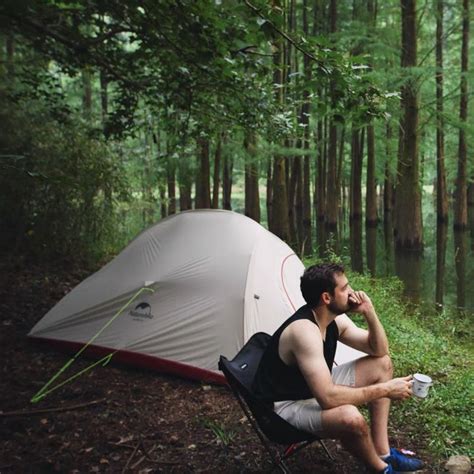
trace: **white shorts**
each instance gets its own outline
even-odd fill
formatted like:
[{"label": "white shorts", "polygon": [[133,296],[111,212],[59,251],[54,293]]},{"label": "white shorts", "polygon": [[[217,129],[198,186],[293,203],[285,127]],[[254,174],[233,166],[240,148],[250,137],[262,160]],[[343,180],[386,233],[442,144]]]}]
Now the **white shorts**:
[{"label": "white shorts", "polygon": [[[321,415],[322,409],[314,397],[310,399],[274,402],[274,411],[285,420],[297,428],[317,435],[322,433],[322,428]],[[341,365],[334,367],[332,371],[332,379],[334,383],[340,385],[355,386],[355,365],[356,361],[352,361]]]}]

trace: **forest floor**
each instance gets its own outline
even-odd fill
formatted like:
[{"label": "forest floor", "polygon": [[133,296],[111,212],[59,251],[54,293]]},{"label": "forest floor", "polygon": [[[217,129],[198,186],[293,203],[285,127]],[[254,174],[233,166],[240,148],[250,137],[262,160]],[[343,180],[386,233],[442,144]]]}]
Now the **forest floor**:
[{"label": "forest floor", "polygon": [[[131,472],[142,473],[157,472],[182,473],[201,472],[218,473],[273,472],[272,463],[228,389],[222,386],[201,384],[165,375],[113,365],[99,366],[47,396],[36,404],[29,403],[31,398],[63,365],[70,357],[33,344],[26,336],[31,327],[61,298],[89,273],[83,269],[63,269],[32,266],[19,262],[0,266],[0,473],[110,473]],[[364,468],[333,441],[326,442],[336,461],[330,462],[320,445],[316,443],[295,455],[287,462],[294,472],[346,473],[365,472]],[[398,430],[391,426],[392,445],[412,450],[426,460],[431,459],[426,449],[427,442],[422,432]],[[71,368],[73,374],[91,363],[85,360],[78,360]],[[423,472],[441,472],[441,468],[431,462]]]}]

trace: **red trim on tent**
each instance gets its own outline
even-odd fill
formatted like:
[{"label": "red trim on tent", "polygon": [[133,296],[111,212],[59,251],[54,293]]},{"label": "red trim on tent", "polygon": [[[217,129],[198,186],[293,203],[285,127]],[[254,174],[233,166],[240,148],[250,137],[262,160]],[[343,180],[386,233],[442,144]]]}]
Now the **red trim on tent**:
[{"label": "red trim on tent", "polygon": [[285,285],[283,272],[285,263],[286,263],[287,259],[293,256],[297,256],[293,253],[284,258],[281,265],[281,275],[282,285],[288,300],[290,303],[294,311],[296,311],[296,308],[291,299],[289,295]]},{"label": "red trim on tent", "polygon": [[[124,350],[119,350],[113,356],[112,360],[126,365],[149,369],[163,373],[168,373],[180,376],[184,378],[200,381],[211,382],[219,384],[227,384],[223,374],[209,370],[203,369],[178,362],[136,352]],[[28,337],[33,341],[41,343],[58,350],[69,353],[75,353],[83,347],[83,343],[31,336]],[[116,349],[93,345],[89,345],[82,355],[93,358],[102,358],[113,352]]]}]

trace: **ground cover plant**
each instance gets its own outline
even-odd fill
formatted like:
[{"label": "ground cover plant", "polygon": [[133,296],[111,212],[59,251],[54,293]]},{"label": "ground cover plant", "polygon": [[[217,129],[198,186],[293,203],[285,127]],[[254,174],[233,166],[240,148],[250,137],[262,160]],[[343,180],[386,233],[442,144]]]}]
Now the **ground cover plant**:
[{"label": "ground cover plant", "polygon": [[350,274],[350,280],[353,288],[365,289],[370,296],[383,323],[390,342],[390,350],[397,376],[402,376],[415,373],[424,373],[430,375],[435,381],[428,398],[424,400],[414,398],[404,403],[394,403],[392,410],[393,424],[400,428],[408,425],[414,430],[413,435],[424,440],[428,449],[436,456],[446,457],[452,454],[464,454],[473,457],[474,453],[474,401],[472,387],[474,376],[472,328],[469,318],[458,311],[437,312],[434,307],[413,305],[403,300],[401,282],[395,278],[375,279],[358,274]]}]

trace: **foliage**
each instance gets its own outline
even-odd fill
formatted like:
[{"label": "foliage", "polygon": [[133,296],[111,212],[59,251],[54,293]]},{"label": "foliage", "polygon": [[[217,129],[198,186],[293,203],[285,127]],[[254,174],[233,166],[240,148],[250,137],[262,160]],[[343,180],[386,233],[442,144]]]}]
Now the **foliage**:
[{"label": "foliage", "polygon": [[113,236],[116,220],[113,199],[126,197],[126,184],[121,175],[120,165],[102,140],[88,136],[88,128],[80,124],[60,123],[39,103],[12,103],[4,93],[0,98],[0,119],[2,126],[0,133],[0,192],[2,196],[0,203],[1,228],[5,234],[2,239],[2,246],[14,247],[16,252],[29,254],[42,258],[61,257],[73,259],[82,258],[96,258],[115,249]]},{"label": "foliage", "polygon": [[421,400],[414,398],[405,402],[393,404],[393,427],[410,425],[414,432],[421,427],[431,450],[440,456],[446,457],[453,454],[462,454],[473,457],[474,409],[474,399],[472,392],[472,381],[474,377],[474,366],[472,340],[469,330],[469,320],[465,318],[464,325],[455,322],[459,315],[453,314],[439,314],[434,310],[422,312],[419,306],[403,302],[401,282],[395,278],[383,279],[374,279],[357,274],[349,274],[352,287],[367,289],[389,338],[391,353],[397,376],[403,376],[419,372],[428,374],[433,378],[434,384],[427,399]]},{"label": "foliage", "polygon": [[236,435],[235,431],[227,429],[221,424],[213,420],[207,418],[203,418],[202,422],[205,428],[209,429],[215,436],[217,441],[225,447],[229,446],[231,442],[232,442]]}]

